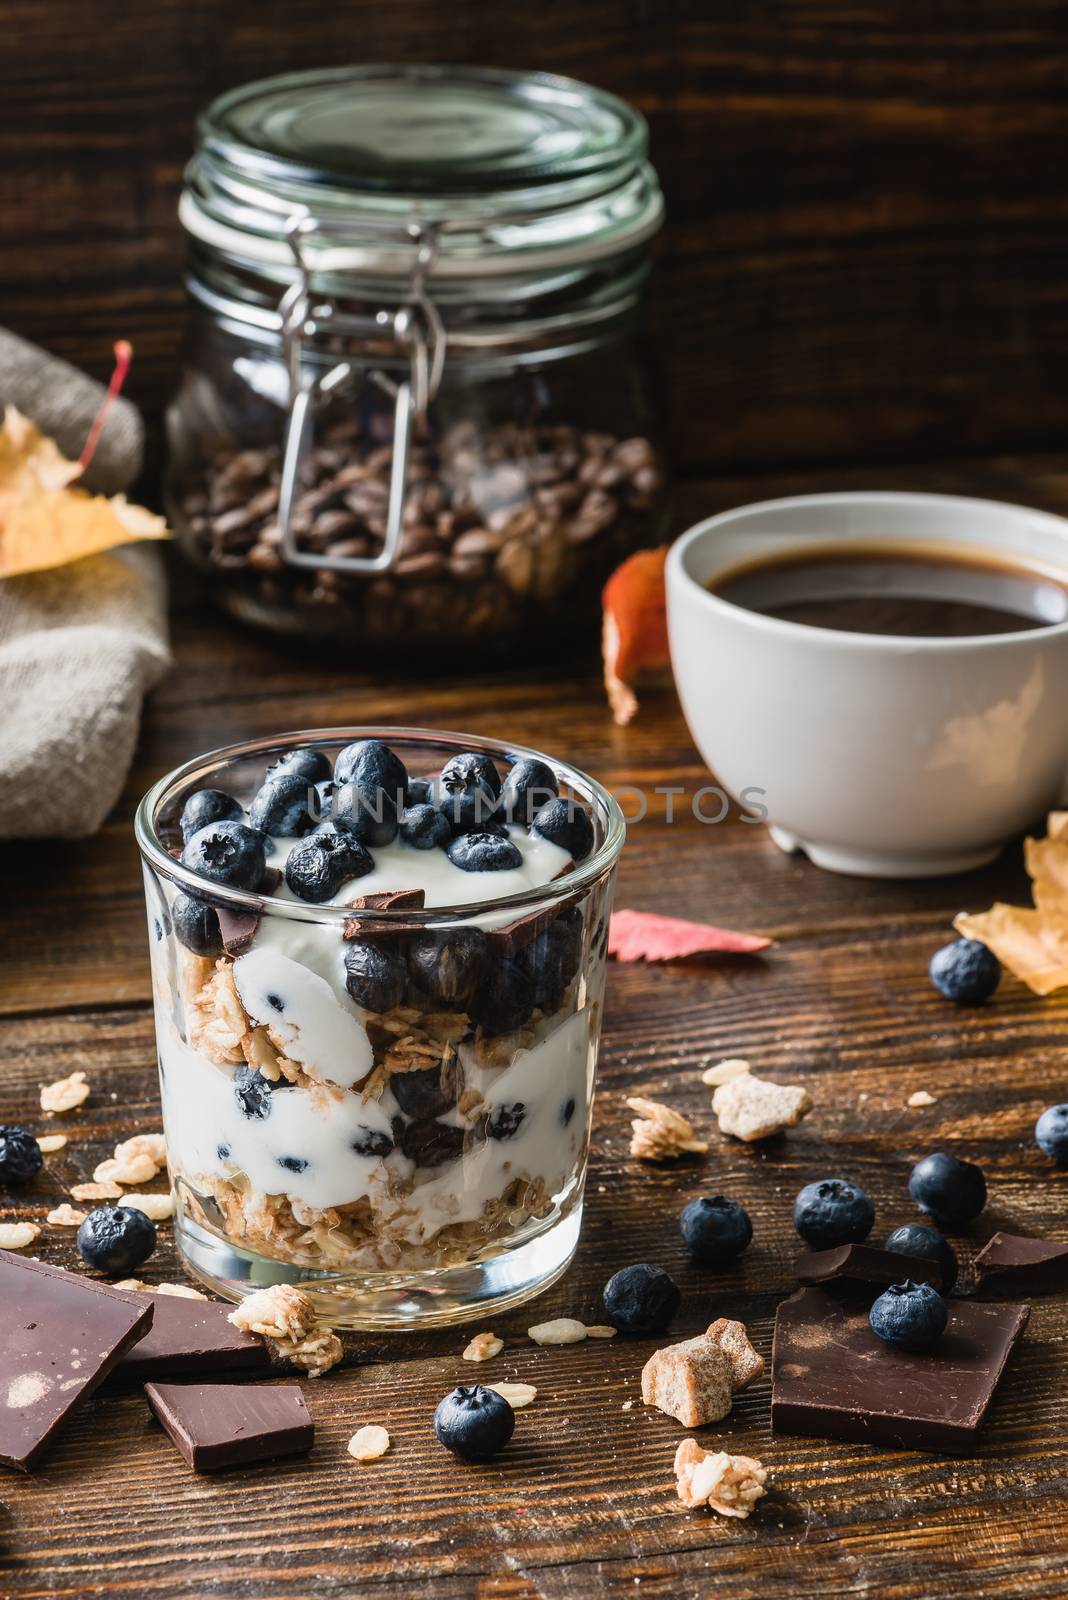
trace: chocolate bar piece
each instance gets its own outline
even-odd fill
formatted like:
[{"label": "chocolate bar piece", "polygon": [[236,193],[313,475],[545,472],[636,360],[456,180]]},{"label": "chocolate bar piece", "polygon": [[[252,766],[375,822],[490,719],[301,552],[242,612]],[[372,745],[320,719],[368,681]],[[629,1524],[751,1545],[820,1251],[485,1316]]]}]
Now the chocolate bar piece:
[{"label": "chocolate bar piece", "polygon": [[809,1252],[800,1256],[795,1263],[795,1274],[799,1282],[805,1285],[831,1284],[837,1282],[853,1282],[883,1287],[909,1280],[919,1283],[926,1283],[938,1288],[941,1282],[941,1267],[933,1261],[864,1244],[853,1243],[826,1250]]},{"label": "chocolate bar piece", "polygon": [[915,1355],[884,1345],[869,1328],[868,1311],[818,1288],[803,1288],[778,1306],[772,1356],[772,1423],[773,1431],[927,1450],[965,1452],[971,1449],[1012,1349],[1027,1323],[1030,1308],[1020,1304],[984,1305],[972,1301],[948,1300],[948,1326],[933,1351]]},{"label": "chocolate bar piece", "polygon": [[269,1366],[270,1357],[264,1341],[240,1330],[229,1322],[230,1305],[170,1295],[152,1295],[154,1314],[151,1328],[125,1355],[118,1370],[121,1376],[149,1376]]},{"label": "chocolate bar piece", "polygon": [[145,1394],[156,1416],[187,1464],[195,1471],[202,1472],[288,1455],[306,1453],[313,1443],[314,1426],[298,1384],[159,1384],[151,1381],[145,1385]]},{"label": "chocolate bar piece", "polygon": [[[361,911],[380,910],[391,911],[424,909],[425,903],[425,889],[417,889],[373,892],[357,896],[345,904],[351,909]],[[415,933],[423,931],[419,923],[404,923],[399,920],[377,919],[364,916],[345,919],[341,936],[346,940],[359,939],[369,935],[383,936]]]},{"label": "chocolate bar piece", "polygon": [[973,1259],[980,1287],[983,1294],[1053,1292],[1068,1288],[1068,1245],[998,1231]]},{"label": "chocolate bar piece", "polygon": [[150,1327],[154,1308],[151,1299],[115,1290],[104,1284],[0,1250],[0,1462],[30,1471],[69,1415],[83,1403],[128,1349]]}]

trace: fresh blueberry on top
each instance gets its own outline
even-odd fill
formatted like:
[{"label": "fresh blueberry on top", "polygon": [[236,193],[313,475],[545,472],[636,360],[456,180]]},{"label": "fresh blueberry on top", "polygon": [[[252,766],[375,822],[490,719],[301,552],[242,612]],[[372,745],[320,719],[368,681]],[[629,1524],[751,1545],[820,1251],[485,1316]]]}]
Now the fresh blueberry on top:
[{"label": "fresh blueberry on top", "polygon": [[1068,1166],[1068,1104],[1060,1104],[1048,1108],[1042,1112],[1035,1125],[1035,1138],[1039,1148],[1059,1166]]},{"label": "fresh blueberry on top", "polygon": [[509,1140],[515,1136],[526,1116],[526,1107],[524,1103],[518,1102],[510,1105],[498,1105],[491,1112],[486,1123],[486,1132],[489,1139],[496,1141]]},{"label": "fresh blueberry on top", "polygon": [[681,1292],[670,1275],[655,1265],[640,1263],[623,1268],[609,1279],[603,1291],[603,1305],[608,1322],[622,1332],[643,1335],[659,1334],[666,1329],[676,1314],[681,1300]]},{"label": "fresh blueberry on top", "polygon": [[439,778],[439,788],[442,795],[482,789],[496,800],[500,796],[502,788],[501,780],[495,764],[489,756],[475,752],[464,752],[451,757],[442,768]]},{"label": "fresh blueberry on top", "polygon": [[394,1141],[390,1136],[381,1131],[362,1126],[356,1130],[356,1135],[352,1141],[352,1150],[361,1157],[381,1159],[389,1155],[394,1148]]},{"label": "fresh blueberry on top", "polygon": [[172,912],[173,927],[178,940],[195,954],[202,956],[216,956],[222,953],[223,948],[220,928],[216,911],[205,902],[183,895],[178,895],[173,903]]},{"label": "fresh blueberry on top", "polygon": [[133,1206],[105,1205],[92,1210],[81,1224],[76,1235],[79,1253],[89,1266],[110,1275],[124,1274],[141,1265],[154,1251],[157,1241],[156,1227],[144,1213]]},{"label": "fresh blueberry on top", "polygon": [[317,808],[315,788],[302,774],[287,772],[265,782],[255,796],[250,807],[249,815],[252,826],[270,837],[298,837],[308,832],[316,823],[311,810]]},{"label": "fresh blueberry on top", "polygon": [[444,766],[437,782],[438,807],[454,834],[493,830],[501,788],[500,776],[490,758],[474,753],[465,753],[454,757]]},{"label": "fresh blueberry on top", "polygon": [[733,1260],[747,1248],[752,1238],[753,1230],[749,1215],[739,1203],[721,1195],[702,1197],[689,1203],[681,1212],[680,1225],[684,1241],[692,1260],[703,1265],[716,1265]]},{"label": "fresh blueberry on top", "polygon": [[494,1390],[481,1385],[457,1387],[442,1399],[435,1412],[434,1431],[439,1441],[457,1456],[470,1461],[487,1461],[497,1454],[511,1439],[515,1426],[515,1416],[512,1406]]},{"label": "fresh blueberry on top", "polygon": [[409,777],[405,797],[405,805],[410,806],[433,804],[434,798],[433,785],[430,779],[419,777]]},{"label": "fresh blueberry on top", "polygon": [[478,928],[459,928],[446,933],[427,933],[412,940],[408,953],[408,962],[413,981],[424,995],[449,1009],[462,1009],[477,991],[482,979],[487,957],[487,936]]},{"label": "fresh blueberry on top", "polygon": [[501,790],[499,812],[510,822],[529,827],[537,811],[558,796],[558,784],[552,769],[544,762],[530,757],[516,761],[507,773]]},{"label": "fresh blueberry on top", "polygon": [[395,797],[385,788],[369,788],[357,780],[350,780],[336,788],[330,804],[330,819],[333,825],[371,848],[383,848],[392,842],[398,831],[398,812]]},{"label": "fresh blueberry on top", "polygon": [[428,804],[409,804],[401,814],[399,822],[399,834],[401,841],[419,850],[427,850],[446,847],[452,835],[449,824],[445,816],[433,806]]},{"label": "fresh blueberry on top", "polygon": [[909,1224],[894,1230],[885,1241],[885,1248],[891,1252],[910,1255],[934,1262],[941,1270],[940,1292],[944,1295],[950,1293],[954,1287],[958,1276],[958,1262],[954,1251],[943,1235],[935,1229],[919,1224]]},{"label": "fresh blueberry on top", "polygon": [[998,986],[1001,974],[1001,966],[996,956],[984,945],[976,940],[961,938],[939,949],[931,959],[929,969],[931,980],[936,989],[948,999],[962,1005],[978,1005],[989,999]]},{"label": "fresh blueberry on top", "polygon": [[325,824],[329,822],[337,785],[331,777],[315,784],[312,792],[309,796],[309,812],[315,824]]},{"label": "fresh blueberry on top", "polygon": [[469,1004],[470,1013],[478,1022],[484,1034],[494,1036],[516,1030],[528,1020],[535,1006],[536,996],[534,983],[529,973],[520,962],[503,958],[490,962],[482,988]]},{"label": "fresh blueberry on top", "polygon": [[327,826],[317,830],[291,849],[286,862],[285,873],[286,883],[292,892],[306,902],[320,904],[330,900],[346,882],[361,877],[373,870],[375,862],[365,847],[349,835]]},{"label": "fresh blueberry on top", "polygon": [[893,1347],[916,1353],[928,1351],[935,1345],[945,1329],[949,1314],[944,1299],[932,1286],[907,1280],[890,1287],[877,1298],[870,1309],[869,1323],[872,1330],[880,1340]]},{"label": "fresh blueberry on top", "polygon": [[217,884],[244,890],[259,889],[266,865],[266,839],[257,829],[237,821],[221,821],[202,828],[187,842],[181,856],[182,865]]},{"label": "fresh blueberry on top", "polygon": [[365,793],[373,794],[377,789],[383,789],[391,799],[396,810],[403,805],[408,785],[407,770],[399,757],[380,740],[371,739],[356,742],[344,748],[335,759],[334,778],[339,785],[355,782]]},{"label": "fresh blueberry on top", "polygon": [[27,1129],[18,1125],[0,1125],[0,1184],[16,1187],[30,1183],[42,1167],[43,1155],[36,1139]]},{"label": "fresh blueberry on top", "polygon": [[446,852],[450,861],[462,870],[469,872],[490,872],[515,869],[522,866],[522,854],[516,845],[509,839],[484,831],[460,834],[453,839]]},{"label": "fresh blueberry on top", "polygon": [[862,1241],[870,1232],[874,1222],[874,1208],[867,1194],[857,1185],[843,1179],[833,1178],[810,1183],[797,1194],[794,1210],[794,1225],[801,1237],[815,1250],[829,1249],[843,1244]]},{"label": "fresh blueberry on top", "polygon": [[211,823],[226,820],[238,820],[243,816],[243,810],[239,802],[224,791],[210,788],[198,791],[189,797],[183,808],[180,823],[183,841],[187,843],[194,833]]},{"label": "fresh blueberry on top", "polygon": [[330,779],[332,772],[330,760],[322,751],[309,747],[290,750],[284,753],[266,769],[265,778],[271,780],[285,774],[296,774],[307,780],[308,784],[319,785],[322,781]]},{"label": "fresh blueberry on top", "polygon": [[347,991],[356,1004],[369,1011],[380,1013],[388,1012],[402,1003],[407,990],[407,969],[402,956],[382,945],[361,941],[349,941],[344,956]]},{"label": "fresh blueberry on top", "polygon": [[577,862],[589,855],[594,843],[594,831],[592,821],[587,813],[577,801],[559,798],[548,802],[535,813],[531,826],[539,834],[567,851],[573,861]]},{"label": "fresh blueberry on top", "polygon": [[919,1209],[946,1225],[961,1226],[975,1218],[982,1210],[986,1202],[986,1183],[980,1167],[945,1152],[936,1152],[924,1158],[914,1166],[908,1182],[909,1193]]},{"label": "fresh blueberry on top", "polygon": [[264,1120],[270,1115],[272,1108],[272,1085],[258,1070],[245,1065],[241,1065],[236,1068],[233,1081],[234,1093],[238,1104],[244,1116],[249,1119]]}]

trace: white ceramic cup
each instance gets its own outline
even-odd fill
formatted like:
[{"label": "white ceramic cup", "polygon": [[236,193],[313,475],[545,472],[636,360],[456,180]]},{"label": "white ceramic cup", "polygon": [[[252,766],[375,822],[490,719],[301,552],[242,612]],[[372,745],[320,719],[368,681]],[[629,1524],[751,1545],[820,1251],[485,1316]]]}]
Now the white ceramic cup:
[{"label": "white ceramic cup", "polygon": [[811,495],[758,503],[708,518],[680,538],[669,552],[666,580],[671,656],[684,712],[696,745],[722,785],[735,796],[761,789],[772,836],[784,850],[803,849],[814,863],[832,871],[881,877],[916,877],[969,870],[992,859],[1006,840],[1059,800],[1068,761],[1068,620],[1025,632],[957,638],[908,638],[833,631],[760,615],[709,593],[706,584],[730,568],[758,558],[841,541],[922,542],[1001,554],[1068,580],[1068,520],[1025,508],[951,496],[875,492]]}]

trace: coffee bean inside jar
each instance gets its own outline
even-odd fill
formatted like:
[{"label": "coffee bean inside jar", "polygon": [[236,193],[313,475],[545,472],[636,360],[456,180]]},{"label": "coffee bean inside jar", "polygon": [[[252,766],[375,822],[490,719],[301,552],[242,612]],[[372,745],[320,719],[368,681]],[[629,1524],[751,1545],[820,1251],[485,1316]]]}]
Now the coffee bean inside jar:
[{"label": "coffee bean inside jar", "polygon": [[[623,103],[581,84],[484,70],[370,67],[272,80],[226,94],[206,112],[181,212],[190,242],[195,325],[187,376],[170,413],[169,511],[185,551],[212,575],[211,593],[243,619],[342,645],[358,657],[370,643],[401,658],[446,641],[469,641],[495,658],[522,640],[595,649],[600,586],[621,558],[662,537],[663,467],[648,432],[651,409],[632,341],[636,309],[662,207],[641,118]],[[246,182],[240,209],[232,201],[234,171]]]}]

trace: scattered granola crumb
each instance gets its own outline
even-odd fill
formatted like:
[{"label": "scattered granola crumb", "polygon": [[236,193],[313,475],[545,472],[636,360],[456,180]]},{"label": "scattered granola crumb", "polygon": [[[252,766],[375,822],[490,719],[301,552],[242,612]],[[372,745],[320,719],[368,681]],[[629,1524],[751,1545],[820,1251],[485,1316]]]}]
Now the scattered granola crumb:
[{"label": "scattered granola crumb", "polygon": [[617,1336],[618,1331],[614,1326],[606,1325],[586,1325],[586,1334],[587,1338],[596,1339],[611,1339]]},{"label": "scattered granola crumb", "polygon": [[539,1345],[552,1346],[582,1342],[587,1336],[587,1330],[583,1323],[575,1319],[563,1317],[530,1327],[527,1331],[530,1338]]},{"label": "scattered granola crumb", "polygon": [[91,1093],[85,1071],[78,1070],[72,1073],[64,1079],[43,1087],[40,1092],[40,1104],[43,1111],[52,1114],[61,1114],[75,1109],[84,1103]]},{"label": "scattered granola crumb", "polygon": [[141,1280],[134,1278],[127,1278],[115,1282],[109,1286],[117,1290],[131,1292],[148,1292],[152,1291],[152,1286]]},{"label": "scattered granola crumb", "polygon": [[622,1403],[621,1409],[624,1411],[630,1411],[633,1407],[634,1401],[629,1399]]},{"label": "scattered granola crumb", "polygon": [[533,1385],[517,1381],[503,1381],[499,1383],[487,1386],[502,1396],[514,1410],[524,1408],[532,1403],[538,1391]]},{"label": "scattered granola crumb", "polygon": [[166,1163],[167,1157],[165,1136],[161,1133],[140,1133],[115,1146],[114,1157],[120,1161],[128,1157],[146,1156],[153,1161],[158,1168],[162,1168]]},{"label": "scattered granola crumb", "polygon": [[462,1359],[471,1362],[484,1362],[496,1356],[503,1348],[503,1340],[490,1332],[484,1332],[476,1335],[472,1338],[462,1353]]},{"label": "scattered granola crumb", "polygon": [[54,1134],[38,1137],[37,1142],[43,1154],[55,1153],[63,1149],[68,1141],[66,1135]]},{"label": "scattered granola crumb", "polygon": [[930,1093],[924,1090],[919,1090],[912,1093],[907,1100],[907,1106],[911,1108],[920,1108],[929,1106],[937,1103],[937,1097],[932,1096]]},{"label": "scattered granola crumb", "polygon": [[46,1222],[53,1225],[68,1227],[77,1227],[85,1220],[87,1213],[71,1206],[66,1201],[51,1211],[46,1215]]},{"label": "scattered granola crumb", "polygon": [[384,1456],[390,1448],[391,1440],[386,1428],[377,1425],[365,1425],[358,1430],[348,1442],[348,1453],[361,1462],[368,1462]]},{"label": "scattered granola crumb", "polygon": [[109,1158],[96,1167],[93,1175],[94,1181],[101,1183],[113,1182],[126,1185],[131,1185],[149,1182],[157,1175],[158,1167],[148,1154],[127,1155]]},{"label": "scattered granola crumb", "polygon": [[152,1292],[164,1295],[200,1300],[210,1299],[207,1295],[189,1285],[177,1283],[161,1283],[157,1285],[145,1285],[141,1286]]},{"label": "scattered granola crumb", "polygon": [[26,1249],[37,1239],[41,1231],[38,1225],[28,1222],[15,1222],[13,1223],[0,1223],[0,1249],[15,1251]]},{"label": "scattered granola crumb", "polygon": [[811,1111],[813,1103],[807,1092],[800,1086],[784,1086],[760,1079],[748,1073],[734,1078],[717,1088],[713,1097],[712,1106],[722,1132],[747,1142],[765,1139],[795,1125]]},{"label": "scattered granola crumb", "polygon": [[692,1508],[704,1505],[724,1516],[744,1519],[748,1517],[758,1499],[765,1495],[766,1470],[759,1461],[743,1456],[735,1456],[725,1452],[705,1452],[695,1440],[687,1438],[679,1444],[674,1463],[678,1497],[685,1506]]},{"label": "scattered granola crumb", "polygon": [[121,1198],[123,1191],[115,1181],[99,1182],[95,1181],[82,1183],[72,1186],[71,1192],[72,1198],[78,1201],[109,1200]]},{"label": "scattered granola crumb", "polygon": [[126,1193],[121,1197],[120,1204],[140,1209],[153,1222],[168,1220],[174,1215],[174,1204],[173,1195],[169,1193],[157,1194]]},{"label": "scattered granola crumb", "polygon": [[718,1318],[702,1335],[655,1352],[642,1371],[642,1399],[688,1427],[697,1427],[725,1418],[731,1407],[734,1392],[752,1382],[764,1369],[763,1359],[750,1343],[743,1323]]},{"label": "scattered granola crumb", "polygon": [[270,1340],[277,1354],[308,1371],[311,1376],[321,1376],[341,1360],[344,1348],[333,1331],[319,1322],[313,1302],[305,1292],[292,1285],[278,1284],[254,1291],[228,1316],[231,1323],[244,1331],[258,1334]]},{"label": "scattered granola crumb", "polygon": [[734,1058],[730,1058],[721,1061],[702,1072],[701,1081],[706,1085],[712,1087],[718,1087],[739,1076],[749,1073],[750,1067],[748,1061]]},{"label": "scattered granola crumb", "polygon": [[694,1128],[685,1117],[663,1104],[640,1097],[630,1097],[625,1104],[640,1115],[631,1122],[633,1133],[629,1149],[630,1155],[643,1159],[656,1161],[675,1158],[687,1153],[703,1153],[708,1151],[708,1144],[696,1138]]}]

